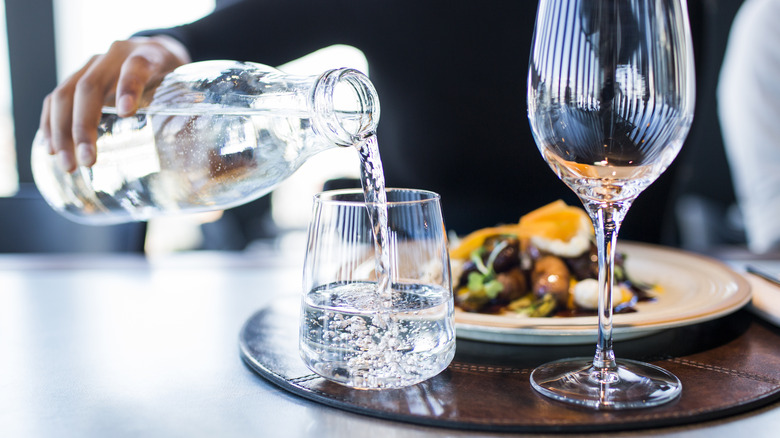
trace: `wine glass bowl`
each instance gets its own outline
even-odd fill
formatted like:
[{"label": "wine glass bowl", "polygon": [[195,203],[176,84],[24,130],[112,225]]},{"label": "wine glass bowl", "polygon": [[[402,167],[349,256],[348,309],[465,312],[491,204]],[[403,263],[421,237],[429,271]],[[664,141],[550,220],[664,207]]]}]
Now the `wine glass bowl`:
[{"label": "wine glass bowl", "polygon": [[528,116],[537,145],[543,157],[560,179],[579,196],[594,223],[599,256],[599,321],[596,353],[593,358],[566,359],[539,367],[531,375],[532,386],[541,393],[558,400],[599,409],[624,409],[658,405],[677,398],[682,386],[676,377],[658,367],[636,361],[616,360],[612,347],[612,295],[615,246],[620,225],[634,199],[664,172],[678,154],[692,122],[695,96],[692,46],[686,4],[680,0],[540,0],[529,67],[528,84]]}]

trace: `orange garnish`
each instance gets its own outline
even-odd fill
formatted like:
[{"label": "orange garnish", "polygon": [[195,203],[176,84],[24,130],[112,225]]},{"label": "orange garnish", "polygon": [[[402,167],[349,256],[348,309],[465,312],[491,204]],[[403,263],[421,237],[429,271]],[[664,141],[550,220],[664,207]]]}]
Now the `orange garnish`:
[{"label": "orange garnish", "polygon": [[473,232],[461,239],[459,245],[450,251],[451,258],[460,259],[468,259],[473,251],[482,246],[487,238],[500,235],[518,235],[519,224],[509,224],[500,226],[480,229]]},{"label": "orange garnish", "polygon": [[[564,201],[558,200],[531,212],[522,217],[519,222],[519,235],[526,237],[536,236],[552,240],[568,241],[578,233],[583,224],[591,224],[588,214],[581,208],[572,206],[568,206]],[[589,226],[589,232],[593,233],[592,226]]]},{"label": "orange garnish", "polygon": [[[473,251],[481,247],[488,238],[501,235],[512,235],[522,238],[537,236],[552,240],[568,241],[577,234],[584,223],[590,224],[590,219],[582,208],[569,206],[563,200],[558,200],[537,209],[521,217],[518,223],[480,229],[473,232],[464,237],[457,246],[450,251],[450,256],[455,259],[467,259]],[[589,226],[590,232],[593,233],[592,226]]]}]

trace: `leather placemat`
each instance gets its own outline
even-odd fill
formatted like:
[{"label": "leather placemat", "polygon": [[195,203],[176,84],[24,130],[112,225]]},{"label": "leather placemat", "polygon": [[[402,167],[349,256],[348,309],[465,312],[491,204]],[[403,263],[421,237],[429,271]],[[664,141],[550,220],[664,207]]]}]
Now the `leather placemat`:
[{"label": "leather placemat", "polygon": [[529,375],[533,368],[547,361],[568,357],[593,356],[595,346],[532,346],[493,344],[457,339],[455,358],[447,370],[432,379],[407,388],[387,390],[356,390],[330,382],[312,373],[303,363],[298,354],[298,333],[299,301],[294,299],[283,299],[258,312],[247,321],[240,334],[241,356],[248,365],[260,375],[284,389],[316,402],[350,411],[387,419],[436,426],[477,430],[531,432],[603,431],[658,427],[703,421],[746,411],[780,398],[780,330],[762,322],[744,311],[710,322],[669,330],[639,339],[615,343],[617,358],[644,360],[662,367],[675,374],[683,384],[682,396],[671,403],[653,408],[617,411],[594,411],[550,400],[536,393],[530,386]]}]

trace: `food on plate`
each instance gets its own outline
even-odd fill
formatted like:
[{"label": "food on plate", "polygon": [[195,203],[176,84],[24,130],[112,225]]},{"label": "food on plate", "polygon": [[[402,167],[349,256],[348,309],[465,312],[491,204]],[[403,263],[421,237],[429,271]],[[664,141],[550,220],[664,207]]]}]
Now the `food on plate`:
[{"label": "food on plate", "polygon": [[[480,229],[466,236],[453,246],[450,253],[456,305],[464,311],[486,313],[515,313],[535,317],[591,315],[596,313],[598,298],[598,265],[593,226],[586,212],[581,208],[570,206],[559,200],[524,215],[518,223]],[[616,254],[615,283],[612,296],[615,313],[635,311],[636,302],[653,300],[656,292],[652,286],[631,281],[625,270],[624,255]]]}]

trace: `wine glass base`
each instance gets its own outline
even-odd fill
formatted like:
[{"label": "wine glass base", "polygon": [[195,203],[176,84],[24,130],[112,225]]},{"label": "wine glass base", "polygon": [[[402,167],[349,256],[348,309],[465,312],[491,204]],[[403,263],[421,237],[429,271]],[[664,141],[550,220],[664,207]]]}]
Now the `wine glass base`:
[{"label": "wine glass base", "polygon": [[597,409],[617,410],[657,406],[672,401],[681,394],[682,384],[674,375],[659,367],[646,363],[630,360],[618,360],[617,369],[611,370],[603,370],[593,367],[593,358],[576,358],[551,362],[540,366],[531,373],[530,380],[534,389],[544,395],[556,400]]}]

